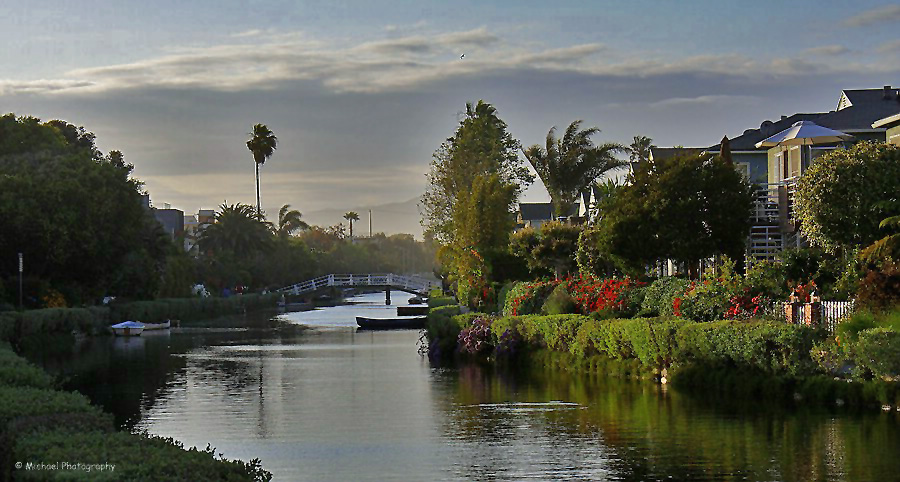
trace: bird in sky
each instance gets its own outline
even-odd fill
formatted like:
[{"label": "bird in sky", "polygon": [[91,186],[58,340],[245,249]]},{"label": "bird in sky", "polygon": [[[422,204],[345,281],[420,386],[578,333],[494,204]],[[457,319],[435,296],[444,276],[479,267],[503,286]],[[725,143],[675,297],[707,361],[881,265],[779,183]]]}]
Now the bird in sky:
[{"label": "bird in sky", "polygon": [[463,59],[465,56],[464,52],[460,57],[460,59]]}]

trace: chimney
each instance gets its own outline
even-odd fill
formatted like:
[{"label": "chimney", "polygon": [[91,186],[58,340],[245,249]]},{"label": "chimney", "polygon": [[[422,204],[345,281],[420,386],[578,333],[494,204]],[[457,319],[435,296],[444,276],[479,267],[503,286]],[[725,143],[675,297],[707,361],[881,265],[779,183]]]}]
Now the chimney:
[{"label": "chimney", "polygon": [[788,116],[786,115],[781,115],[781,120],[783,120],[787,119]]},{"label": "chimney", "polygon": [[892,91],[891,93],[892,88],[890,85],[886,85],[882,88],[884,89],[884,93],[883,97],[885,100],[889,100],[892,96]]}]

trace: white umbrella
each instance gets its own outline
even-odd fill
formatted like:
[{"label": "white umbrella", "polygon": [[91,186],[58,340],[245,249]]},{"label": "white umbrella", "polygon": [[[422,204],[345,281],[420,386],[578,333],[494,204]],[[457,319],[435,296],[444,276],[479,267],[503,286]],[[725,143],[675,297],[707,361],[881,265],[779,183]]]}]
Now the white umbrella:
[{"label": "white umbrella", "polygon": [[779,146],[825,144],[839,142],[851,139],[854,137],[842,132],[824,127],[809,121],[798,121],[788,128],[766,139],[755,144],[756,148]]}]

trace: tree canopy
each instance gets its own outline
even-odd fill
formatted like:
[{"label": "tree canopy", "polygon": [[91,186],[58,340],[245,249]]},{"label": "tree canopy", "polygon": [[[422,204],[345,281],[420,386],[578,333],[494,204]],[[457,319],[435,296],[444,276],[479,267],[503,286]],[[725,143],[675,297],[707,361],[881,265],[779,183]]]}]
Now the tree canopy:
[{"label": "tree canopy", "polygon": [[603,173],[623,165],[622,161],[616,159],[615,154],[627,150],[624,146],[614,143],[607,143],[595,146],[590,138],[601,131],[596,127],[580,130],[581,120],[576,120],[569,125],[562,138],[556,139],[555,127],[551,128],[547,135],[544,147],[533,145],[523,152],[525,156],[538,175],[549,193],[557,216],[568,216],[579,195],[587,190]]},{"label": "tree canopy", "polygon": [[35,285],[44,287],[31,290],[37,296],[51,288],[61,293],[71,302],[87,301],[108,294],[139,297],[152,296],[164,264],[166,250],[169,243],[149,211],[143,208],[141,202],[141,183],[131,177],[132,167],[117,150],[104,157],[94,145],[94,135],[63,121],[42,122],[35,117],[0,116],[0,254],[0,278],[10,278],[18,271],[16,253],[22,252],[26,261],[25,275]]},{"label": "tree canopy", "polygon": [[897,200],[900,192],[900,147],[869,142],[860,142],[847,149],[839,148],[816,158],[798,182],[796,218],[800,223],[801,230],[811,243],[832,252],[850,248],[870,245],[887,233],[879,227],[883,219],[900,213],[895,209],[900,203],[891,202]]},{"label": "tree canopy", "polygon": [[721,254],[737,259],[742,255],[750,225],[749,216],[752,203],[752,187],[737,171],[717,157],[693,156],[681,156],[656,163],[653,169],[646,165],[642,166],[631,176],[630,183],[619,189],[598,225],[598,232],[586,237],[600,243],[599,250],[603,258],[611,260],[621,269],[628,271],[642,271],[645,265],[664,259],[672,259],[691,264],[701,259]]}]

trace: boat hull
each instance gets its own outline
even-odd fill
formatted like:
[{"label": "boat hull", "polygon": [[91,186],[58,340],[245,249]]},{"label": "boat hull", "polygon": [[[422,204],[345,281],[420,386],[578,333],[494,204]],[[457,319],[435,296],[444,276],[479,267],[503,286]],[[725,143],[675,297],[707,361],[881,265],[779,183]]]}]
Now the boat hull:
[{"label": "boat hull", "polygon": [[416,316],[414,317],[382,318],[376,318],[356,317],[358,328],[372,330],[395,329],[421,329],[425,327],[427,319],[425,316]]},{"label": "boat hull", "polygon": [[168,320],[163,323],[144,323],[144,330],[160,330],[169,329],[172,323]]},{"label": "boat hull", "polygon": [[116,336],[140,336],[142,332],[143,332],[145,328],[123,327],[125,328],[111,328]]}]

